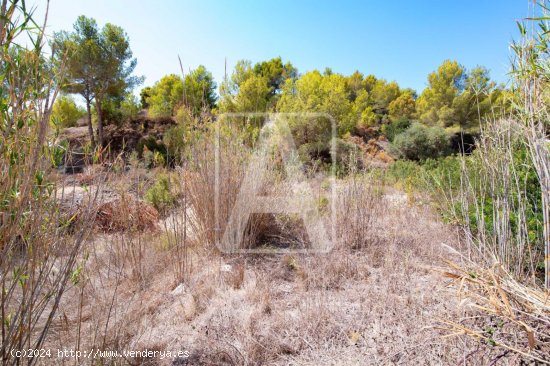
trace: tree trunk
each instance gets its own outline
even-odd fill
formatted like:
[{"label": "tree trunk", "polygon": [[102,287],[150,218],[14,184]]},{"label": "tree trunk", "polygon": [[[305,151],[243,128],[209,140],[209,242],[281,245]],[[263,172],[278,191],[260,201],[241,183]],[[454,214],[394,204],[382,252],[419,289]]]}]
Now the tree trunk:
[{"label": "tree trunk", "polygon": [[86,99],[86,105],[87,109],[88,121],[87,119],[88,130],[90,137],[92,148],[95,148],[95,141],[93,128],[92,123],[92,119],[91,108],[90,104],[91,104],[90,100]]},{"label": "tree trunk", "polygon": [[98,144],[102,149],[103,147],[103,127],[102,112],[100,100],[99,98],[96,98],[96,108],[98,120],[98,125],[97,129],[98,135]]}]

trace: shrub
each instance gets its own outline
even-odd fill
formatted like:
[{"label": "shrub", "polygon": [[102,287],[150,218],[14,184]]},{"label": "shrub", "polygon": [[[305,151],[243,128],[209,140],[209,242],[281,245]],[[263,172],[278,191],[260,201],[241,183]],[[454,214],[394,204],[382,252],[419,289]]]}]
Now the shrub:
[{"label": "shrub", "polygon": [[185,144],[185,135],[186,129],[183,125],[179,125],[172,127],[166,131],[163,137],[163,142],[166,147],[168,162],[181,163],[184,152]]},{"label": "shrub", "polygon": [[413,176],[418,175],[418,172],[421,167],[418,163],[412,161],[402,160],[398,160],[389,166],[387,173],[387,177],[390,178],[393,183],[404,180],[408,178]]},{"label": "shrub", "polygon": [[393,142],[396,136],[402,133],[406,130],[411,126],[411,122],[407,119],[403,118],[382,126],[382,132],[390,142]]},{"label": "shrub", "polygon": [[65,156],[67,152],[69,145],[67,141],[62,141],[58,143],[54,143],[50,144],[49,149],[49,155],[51,162],[51,166],[55,168],[59,167],[63,164]]},{"label": "shrub", "polygon": [[[142,157],[145,161],[147,167],[150,168],[157,166],[163,166],[166,161],[166,156],[167,152],[166,147],[162,141],[156,139],[154,136],[148,135],[142,138],[138,143],[136,148],[138,155]],[[159,157],[162,156],[162,159]]]},{"label": "shrub", "polygon": [[[520,141],[511,141],[510,145],[484,147],[485,151],[478,150],[470,158],[466,166],[462,179],[472,186],[463,194],[477,204],[468,206],[467,214],[463,218],[471,231],[481,237],[494,238],[494,242],[504,244],[497,248],[491,248],[505,266],[517,275],[527,273],[531,276],[534,274],[542,279],[544,264],[543,206],[541,185],[527,147]],[[495,135],[481,136],[488,139]],[[505,151],[510,147],[511,151]]]},{"label": "shrub", "polygon": [[165,174],[160,174],[156,182],[148,189],[145,195],[145,200],[153,206],[160,212],[164,212],[168,209],[174,206],[176,199],[176,194],[173,185],[173,180],[169,175]]},{"label": "shrub", "polygon": [[140,93],[140,102],[141,108],[146,109],[149,107],[149,103],[148,105],[147,100],[151,95],[151,90],[152,88],[148,86],[143,88]]},{"label": "shrub", "polygon": [[172,127],[165,132],[163,138],[163,142],[166,148],[166,153],[167,161],[171,166],[175,164],[180,164],[184,161],[185,147],[190,145],[190,142],[195,140],[199,134],[199,129],[197,128],[198,122],[193,116],[191,111],[185,107],[179,107],[176,116],[177,125]]},{"label": "shrub", "polygon": [[[102,120],[104,126],[109,125],[121,125],[123,121],[123,115],[121,111],[120,104],[120,97],[105,97],[101,102]],[[96,123],[98,121],[96,108],[92,109],[93,118]]]},{"label": "shrub", "polygon": [[[0,292],[1,325],[0,350],[3,365],[27,364],[32,366],[40,361],[36,357],[23,360],[12,351],[30,347],[34,349],[48,348],[43,344],[52,332],[56,335],[56,320],[66,299],[65,292],[71,287],[81,249],[88,237],[93,219],[91,207],[93,202],[80,205],[82,221],[73,228],[71,236],[61,213],[61,208],[54,189],[67,184],[65,179],[56,179],[49,167],[59,159],[59,153],[51,148],[53,135],[48,133],[48,125],[53,122],[63,126],[71,125],[81,114],[69,98],[62,97],[61,102],[55,103],[55,97],[59,91],[61,77],[48,61],[45,34],[44,21],[32,16],[33,11],[20,1],[3,1],[0,11],[0,50],[1,54],[0,73],[0,127],[2,136],[0,144]],[[50,102],[54,104],[58,118],[52,120]],[[30,46],[25,48],[15,42]],[[65,113],[67,105],[70,113]]]},{"label": "shrub", "polygon": [[[343,139],[336,139],[336,148],[335,161],[337,173],[339,175],[344,174],[348,174],[352,169],[359,168],[363,168],[363,162],[362,157],[363,153],[357,144]],[[331,164],[333,163],[331,158]]]},{"label": "shrub", "polygon": [[394,154],[401,158],[418,161],[445,156],[449,153],[449,138],[444,129],[437,127],[429,127],[419,123],[414,123],[408,129],[396,136],[393,142],[392,149]]},{"label": "shrub", "polygon": [[153,117],[168,117],[172,116],[176,105],[181,102],[183,94],[183,82],[181,78],[174,74],[165,76],[147,91],[149,96],[144,99],[149,107],[149,114]]}]

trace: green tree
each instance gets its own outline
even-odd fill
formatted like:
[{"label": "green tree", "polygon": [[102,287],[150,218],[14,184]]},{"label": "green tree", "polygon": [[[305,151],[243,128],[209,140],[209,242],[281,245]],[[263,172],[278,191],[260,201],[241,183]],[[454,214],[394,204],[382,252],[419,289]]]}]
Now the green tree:
[{"label": "green tree", "polygon": [[177,106],[182,102],[183,96],[183,83],[182,78],[174,74],[163,76],[158,82],[156,82],[149,92],[149,97],[145,100],[149,106],[149,114],[153,117],[169,117],[174,115]]},{"label": "green tree", "polygon": [[204,66],[200,65],[197,69],[191,71],[184,79],[185,103],[190,110],[197,116],[200,114],[203,108],[210,110],[216,106],[217,97],[216,92],[216,83],[215,83],[212,75]]},{"label": "green tree", "polygon": [[353,103],[352,111],[353,109],[353,117],[356,121],[355,128],[360,135],[362,131],[377,124],[378,118],[372,107],[369,93],[364,89],[360,89]]},{"label": "green tree", "polygon": [[239,60],[235,66],[230,78],[223,81],[220,86],[220,93],[221,99],[218,107],[221,112],[234,112],[237,110],[235,99],[241,85],[254,74],[250,61],[246,60]]},{"label": "green tree", "polygon": [[406,91],[398,97],[389,104],[389,115],[392,121],[403,119],[411,119],[414,115],[416,111],[416,104],[414,94],[410,91]]},{"label": "green tree", "polygon": [[377,79],[374,75],[370,74],[366,76],[363,81],[363,86],[366,91],[370,93],[372,92],[377,81]]},{"label": "green tree", "polygon": [[322,74],[316,70],[305,74],[296,80],[291,79],[287,80],[283,88],[283,92],[277,106],[277,111],[285,113],[293,113],[314,112],[327,114],[330,118],[322,116],[314,118],[290,118],[289,123],[296,143],[302,153],[312,158],[330,154],[330,142],[332,135],[332,127],[331,118],[336,122],[340,137],[354,130],[356,121],[353,115],[352,103],[349,98],[348,79],[338,74]]},{"label": "green tree", "polygon": [[464,89],[464,85],[466,74],[464,67],[460,65],[455,61],[445,60],[438,70],[428,75],[428,86],[417,100],[416,106],[420,120],[429,125],[434,125],[438,124],[447,128],[450,123],[455,123],[458,113],[453,107],[453,103],[456,97],[461,94]]},{"label": "green tree", "polygon": [[50,118],[50,122],[54,125],[63,128],[76,126],[77,121],[81,118],[86,115],[86,111],[81,107],[78,106],[75,101],[71,96],[65,95],[61,95],[55,102],[53,106]]},{"label": "green tree", "polygon": [[438,125],[442,127],[457,127],[461,129],[471,129],[478,130],[479,126],[486,114],[494,110],[493,106],[502,93],[502,88],[498,88],[495,83],[491,81],[489,71],[483,67],[476,67],[468,72],[455,61],[446,60],[437,70],[428,76],[429,85],[418,99],[416,104],[419,118],[423,122],[430,125]]},{"label": "green tree", "polygon": [[102,50],[100,54],[99,63],[100,68],[95,81],[95,88],[96,98],[95,102],[98,118],[98,139],[101,147],[103,144],[103,127],[102,104],[103,98],[107,98],[111,96],[122,98],[127,92],[143,82],[143,78],[132,75],[137,63],[130,48],[129,38],[122,28],[113,24],[107,23],[101,30],[99,42]]},{"label": "green tree", "polygon": [[394,81],[389,83],[382,79],[376,81],[371,92],[370,92],[373,110],[378,114],[381,115],[387,114],[390,103],[399,97],[400,93],[400,89],[398,84]]},{"label": "green tree", "polygon": [[151,89],[153,89],[149,86],[145,87],[140,91],[140,102],[141,108],[146,109],[149,107],[147,100],[151,95]]},{"label": "green tree", "polygon": [[100,30],[95,20],[82,15],[78,17],[72,33],[66,32],[55,33],[52,47],[55,53],[58,63],[65,65],[66,77],[63,88],[66,92],[82,94],[86,103],[88,116],[88,125],[91,141],[95,144],[91,115],[91,103],[95,100],[98,123],[97,134],[99,144],[103,145],[103,124],[102,101],[112,95],[123,95],[125,91],[140,83],[142,79],[132,75],[137,62],[133,56],[130,48],[128,36],[121,27],[108,23]]},{"label": "green tree", "polygon": [[88,130],[92,144],[95,145],[95,140],[92,123],[92,119],[91,104],[95,97],[94,86],[94,79],[96,71],[95,62],[100,52],[99,41],[99,32],[97,24],[95,20],[80,16],[74,25],[74,33],[64,31],[54,34],[53,49],[56,55],[56,60],[59,65],[63,64],[66,70],[65,79],[62,85],[64,90],[69,93],[76,93],[81,94],[85,101],[88,118]]},{"label": "green tree", "polygon": [[212,74],[202,65],[193,70],[182,79],[179,75],[171,74],[163,77],[151,87],[142,89],[142,105],[147,105],[149,108],[149,114],[153,117],[171,117],[175,116],[180,106],[184,104],[195,116],[200,115],[201,111],[205,108],[209,110],[215,108],[217,99],[216,91],[216,84],[213,79]]},{"label": "green tree", "polygon": [[138,114],[140,109],[140,105],[137,97],[132,93],[128,93],[120,104],[120,109],[123,119],[131,119],[136,118]]},{"label": "green tree", "polygon": [[[230,79],[223,82],[220,88],[221,101],[220,106],[220,111],[247,112],[260,111],[262,112],[275,109],[283,89],[285,82],[290,79],[293,80],[297,78],[297,69],[288,61],[285,65],[280,57],[266,61],[258,62],[253,67],[251,62],[247,60],[242,60],[238,61],[232,74]],[[256,93],[251,90],[251,85],[256,85],[259,89]]]},{"label": "green tree", "polygon": [[240,85],[250,77],[254,75],[254,73],[251,62],[248,60],[239,60],[237,63],[231,76],[231,82],[233,85],[234,91],[236,91]]},{"label": "green tree", "polygon": [[478,128],[480,123],[485,115],[490,112],[493,103],[500,92],[496,88],[496,83],[492,82],[490,78],[489,71],[483,67],[476,67],[469,72],[466,77],[464,90],[453,102],[453,109],[455,110],[457,122],[461,128]]},{"label": "green tree", "polygon": [[349,99],[349,92],[346,78],[339,74],[322,75],[319,71],[316,70],[302,75],[299,79],[295,80],[289,79],[285,84],[283,93],[277,107],[278,111],[283,112],[319,112],[327,114],[336,120],[338,127],[339,133],[343,135],[347,132],[351,132],[355,124],[352,114],[352,104]]},{"label": "green tree", "polygon": [[281,93],[284,84],[287,79],[293,79],[297,77],[297,69],[289,62],[283,65],[282,59],[278,57],[267,61],[260,62],[254,65],[253,71],[257,75],[267,78],[268,85],[271,89],[271,97]]},{"label": "green tree", "polygon": [[364,84],[364,79],[363,74],[356,70],[353,74],[348,77],[347,78],[347,83],[350,95],[350,99],[353,103],[361,91],[366,91]]},{"label": "green tree", "polygon": [[268,85],[268,81],[266,77],[254,75],[244,81],[239,87],[239,91],[234,100],[234,108],[235,112],[263,112],[267,111],[268,101],[272,90]]}]

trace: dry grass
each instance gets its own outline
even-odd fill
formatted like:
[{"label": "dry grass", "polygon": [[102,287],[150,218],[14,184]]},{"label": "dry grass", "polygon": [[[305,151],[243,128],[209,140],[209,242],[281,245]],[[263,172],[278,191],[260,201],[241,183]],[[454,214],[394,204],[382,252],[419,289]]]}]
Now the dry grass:
[{"label": "dry grass", "polygon": [[[0,254],[2,364],[20,364],[9,352],[14,349],[35,348],[86,350],[185,350],[191,354],[188,359],[107,358],[90,360],[90,364],[255,365],[449,364],[548,363],[550,323],[547,293],[526,286],[498,266],[485,269],[444,248],[459,247],[457,232],[441,223],[426,206],[409,206],[404,195],[373,188],[379,182],[369,182],[369,176],[352,170],[349,178],[338,183],[336,202],[323,203],[326,194],[319,183],[319,205],[328,219],[330,203],[336,203],[336,247],[329,253],[242,256],[223,254],[213,248],[226,228],[244,179],[247,190],[269,194],[288,193],[301,187],[279,185],[283,174],[277,165],[268,171],[268,184],[258,183],[246,173],[251,143],[230,129],[223,132],[218,181],[211,132],[206,127],[189,148],[190,163],[181,172],[181,196],[175,210],[159,221],[158,213],[140,201],[147,185],[137,167],[127,168],[125,161],[117,157],[106,174],[85,172],[74,178],[73,186],[48,187],[50,163],[43,157],[49,118],[50,95],[56,96],[55,75],[42,75],[40,46],[37,53],[26,54],[18,60],[3,48],[2,59],[16,73],[4,76],[9,81],[7,125],[0,148],[0,169],[7,177],[0,182],[0,197],[10,211],[0,215]],[[252,216],[242,228],[246,234],[239,248],[251,248],[264,244],[306,247],[304,231],[296,218],[261,214]],[[548,240],[548,151],[540,121],[549,119],[539,100],[528,103],[526,142],[544,188],[545,240]],[[482,248],[518,273],[528,241],[520,236],[520,249],[509,245],[510,230],[506,221],[516,208],[500,200],[495,211],[507,213],[493,226],[497,241],[466,235],[486,246]],[[511,159],[506,150],[510,145],[505,131],[496,137],[497,150],[487,150],[485,168],[488,182],[503,178],[512,185],[519,177],[507,168]],[[442,257],[453,258],[444,274],[453,280],[464,300],[459,304],[452,290],[444,287],[431,269]],[[2,25],[17,33],[17,22],[10,9],[2,15]],[[40,362],[80,364],[82,359],[61,360],[55,357]],[[105,231],[92,238],[88,236],[95,221]],[[115,200],[97,201],[105,189],[116,196]],[[19,120],[29,123],[13,130],[9,124]],[[33,96],[29,103],[20,103],[22,92]],[[455,337],[442,337],[441,329],[453,331]],[[80,220],[64,211],[78,209]],[[76,199],[76,192],[86,191],[86,199]],[[220,206],[216,208],[214,197],[220,197]],[[2,37],[15,36],[1,30]],[[37,47],[43,42],[39,31]],[[66,187],[73,198],[66,199]]]},{"label": "dry grass", "polygon": [[[90,253],[80,282],[70,288],[70,294],[62,304],[60,317],[56,321],[47,346],[110,349],[144,349],[187,350],[191,354],[188,359],[174,360],[174,364],[200,365],[327,364],[426,364],[459,362],[474,349],[467,339],[442,339],[433,320],[457,313],[458,304],[453,302],[453,292],[441,287],[436,276],[428,269],[442,254],[441,244],[454,245],[455,234],[433,216],[427,207],[408,207],[404,196],[397,192],[384,192],[367,198],[370,190],[365,187],[364,196],[369,205],[367,227],[361,229],[353,219],[340,222],[349,230],[359,230],[342,237],[344,243],[327,255],[312,254],[238,256],[222,255],[207,249],[190,233],[186,250],[188,268],[183,281],[174,276],[173,269],[179,260],[174,254],[175,245],[157,244],[174,240],[174,230],[182,231],[180,219],[167,218],[161,225],[164,235],[136,234],[109,234],[98,237],[85,248]],[[349,202],[342,212],[351,212],[358,206],[346,198],[363,180],[359,177],[340,183],[340,202]],[[173,360],[154,359],[147,361],[166,365]],[[352,238],[361,238],[356,246]],[[126,360],[130,364],[140,360]]]},{"label": "dry grass", "polygon": [[[158,364],[202,365],[373,364],[420,364],[471,362],[476,343],[467,337],[442,338],[435,319],[460,318],[461,311],[452,291],[443,287],[437,276],[428,269],[446,255],[441,244],[457,247],[457,233],[438,221],[427,206],[408,206],[406,195],[385,189],[367,173],[355,171],[346,179],[338,181],[336,192],[337,245],[329,254],[243,255],[222,254],[214,248],[216,231],[215,210],[213,202],[214,167],[208,157],[211,152],[196,144],[194,165],[181,174],[182,192],[175,210],[159,222],[157,232],[135,230],[101,234],[87,244],[79,260],[82,270],[60,306],[60,316],[56,318],[47,345],[52,348],[67,347],[76,349],[127,350],[156,349],[189,351],[190,358],[175,360],[125,360],[129,365],[145,361]],[[261,215],[253,219],[250,245],[266,242],[279,245],[301,245],[305,242],[304,231],[294,218]],[[228,149],[223,156],[221,217],[227,220],[243,177],[244,156]],[[113,175],[105,182],[113,192],[123,187],[128,190],[143,181],[137,167]],[[331,194],[321,178],[314,184],[321,212],[330,220]],[[267,185],[261,189],[268,194],[277,194],[281,188]],[[138,200],[143,189],[134,189]]]},{"label": "dry grass", "polygon": [[546,364],[550,364],[548,356],[550,352],[550,299],[547,293],[520,283],[516,280],[499,265],[485,269],[472,262],[467,265],[448,262],[448,266],[453,270],[442,274],[451,279],[459,289],[461,300],[461,306],[469,309],[469,316],[465,317],[460,320],[443,320],[444,328],[455,334],[465,334],[482,343],[502,350],[499,359],[509,356]]},{"label": "dry grass", "polygon": [[[284,182],[285,173],[276,155],[267,157],[265,162],[252,154],[253,150],[243,136],[241,130],[231,125],[224,126],[219,136],[213,131],[209,131],[200,137],[192,148],[192,156],[189,170],[185,172],[186,195],[190,211],[189,223],[199,242],[211,250],[217,243],[225,251],[229,252],[234,250],[255,248],[264,245],[270,246],[302,248],[306,246],[307,237],[304,232],[303,223],[297,215],[275,214],[256,212],[250,209],[254,204],[256,197],[262,195],[279,197],[296,196],[295,191],[301,188]],[[278,201],[273,201],[269,209],[276,213],[283,210]],[[246,210],[250,210],[247,221],[241,220]],[[220,149],[215,149],[215,138]]]}]

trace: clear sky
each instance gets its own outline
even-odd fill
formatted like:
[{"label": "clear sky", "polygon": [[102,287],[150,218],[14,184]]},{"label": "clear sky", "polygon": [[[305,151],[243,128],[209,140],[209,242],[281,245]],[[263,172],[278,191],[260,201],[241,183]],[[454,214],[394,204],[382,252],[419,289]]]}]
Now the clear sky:
[{"label": "clear sky", "polygon": [[[96,19],[101,27],[106,21],[123,27],[129,35],[134,56],[138,59],[137,74],[146,76],[145,85],[151,85],[165,74],[180,73],[177,55],[181,56],[186,71],[203,64],[211,71],[218,83],[223,79],[225,57],[229,73],[238,59],[248,59],[255,62],[279,56],[292,62],[301,73],[315,69],[323,70],[330,66],[334,72],[349,74],[356,70],[390,80],[395,80],[403,87],[411,87],[420,92],[426,85],[426,76],[445,59],[455,59],[468,68],[480,65],[490,68],[492,77],[500,82],[506,81],[508,69],[509,43],[516,34],[516,21],[527,16],[529,0],[438,0],[392,1],[388,0],[340,1],[305,0],[261,1],[203,1],[51,0],[48,33],[63,29],[70,30],[77,16],[83,14]],[[45,5],[39,4],[37,14],[42,14]]]}]

